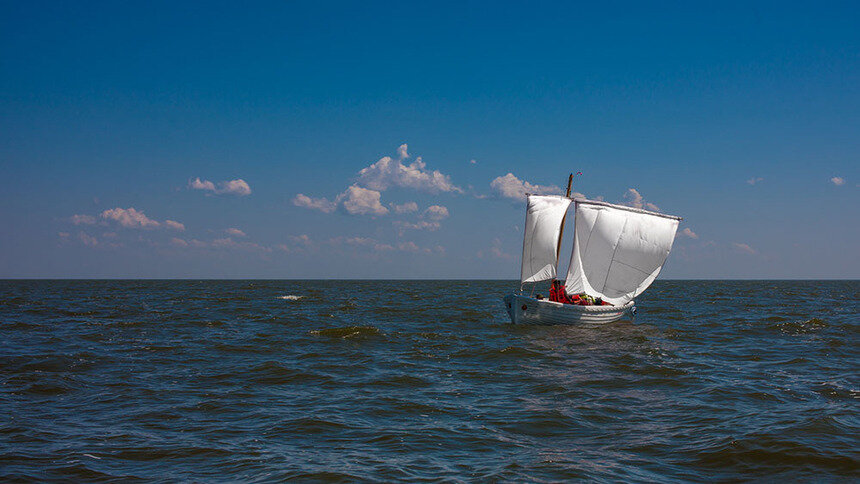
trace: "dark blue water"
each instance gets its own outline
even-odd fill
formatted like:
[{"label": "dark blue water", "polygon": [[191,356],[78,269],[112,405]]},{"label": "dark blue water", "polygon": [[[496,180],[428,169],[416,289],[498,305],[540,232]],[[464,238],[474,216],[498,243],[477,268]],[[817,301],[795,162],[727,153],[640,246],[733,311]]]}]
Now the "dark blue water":
[{"label": "dark blue water", "polygon": [[657,282],[638,302],[637,321],[580,327],[510,325],[500,299],[518,285],[514,282],[196,281],[4,281],[0,291],[0,480],[279,480],[296,477],[314,481],[473,480],[554,481],[572,479],[687,481],[748,479],[854,480],[860,478],[860,363],[860,282],[690,281]]}]

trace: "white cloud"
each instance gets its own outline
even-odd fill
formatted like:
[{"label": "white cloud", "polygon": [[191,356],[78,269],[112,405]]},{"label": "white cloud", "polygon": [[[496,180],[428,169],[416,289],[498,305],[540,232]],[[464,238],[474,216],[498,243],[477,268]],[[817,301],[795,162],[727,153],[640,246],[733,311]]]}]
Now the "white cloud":
[{"label": "white cloud", "polygon": [[756,254],[756,250],[755,250],[747,244],[745,243],[732,243],[732,246],[736,249],[742,252],[749,254]]},{"label": "white cloud", "polygon": [[426,253],[428,254],[433,252],[433,249],[427,248],[423,248],[411,241],[402,242],[397,244],[397,249],[404,252],[419,253]]},{"label": "white cloud", "polygon": [[230,249],[243,250],[256,251],[271,252],[271,249],[252,242],[238,242],[229,237],[225,238],[214,239],[210,244],[211,247],[217,249]]},{"label": "white cloud", "polygon": [[440,222],[436,221],[429,222],[424,220],[413,223],[400,221],[395,221],[395,226],[399,227],[401,230],[399,231],[400,235],[403,235],[404,230],[408,229],[433,231],[438,230],[441,226]]},{"label": "white cloud", "polygon": [[[379,191],[363,188],[357,185],[351,185],[333,201],[323,198],[312,198],[299,193],[293,200],[293,204],[300,207],[317,210],[330,214],[340,206],[347,213],[354,215],[386,215],[390,210],[381,204],[381,195]],[[400,212],[411,210],[412,204],[417,211],[417,204],[411,202],[400,206],[393,206],[395,210]]]},{"label": "white cloud", "polygon": [[330,201],[325,198],[312,198],[300,193],[294,197],[292,202],[295,206],[322,211],[325,213],[332,213],[337,207],[337,203]]},{"label": "white cloud", "polygon": [[504,252],[501,248],[502,244],[499,238],[495,238],[492,243],[491,247],[489,249],[490,254],[494,257],[507,260],[512,259],[511,255]]},{"label": "white cloud", "polygon": [[412,213],[417,211],[418,207],[417,203],[413,201],[414,202],[409,202],[399,205],[392,203],[390,205],[394,212],[398,214]]},{"label": "white cloud", "polygon": [[560,187],[551,185],[547,186],[535,185],[523,180],[518,179],[514,174],[508,173],[507,175],[498,177],[491,181],[490,186],[498,195],[515,200],[521,200],[525,198],[526,193],[535,194],[562,194]]},{"label": "white cloud", "polygon": [[247,182],[242,179],[238,179],[219,182],[217,185],[209,180],[202,180],[198,177],[193,180],[189,181],[189,188],[197,190],[207,191],[217,195],[226,194],[240,196],[246,196],[251,194],[251,189]]},{"label": "white cloud", "polygon": [[197,190],[216,191],[216,188],[213,182],[206,180],[203,181],[198,177],[189,182],[189,188],[195,189]]},{"label": "white cloud", "polygon": [[171,238],[170,243],[172,245],[179,247],[186,247],[189,245],[187,241],[183,240],[184,239],[173,237],[175,238]]},{"label": "white cloud", "polygon": [[330,245],[344,244],[357,247],[363,247],[371,249],[378,252],[396,250],[393,246],[389,244],[381,243],[375,239],[364,237],[339,237],[329,240]]},{"label": "white cloud", "polygon": [[754,185],[764,180],[764,178],[760,177],[753,177],[747,180],[746,179],[746,183],[750,185]]},{"label": "white cloud", "polygon": [[94,237],[87,234],[83,232],[79,232],[78,237],[81,242],[85,245],[90,247],[94,247],[98,245],[98,240]]},{"label": "white cloud", "polygon": [[839,177],[833,177],[829,180],[836,186],[840,186],[844,185],[845,181],[843,178]]},{"label": "white cloud", "polygon": [[683,236],[688,237],[692,239],[698,239],[698,235],[689,228],[684,228],[684,229],[679,232],[678,231],[678,236]]},{"label": "white cloud", "polygon": [[625,193],[623,197],[624,201],[623,204],[634,208],[651,210],[652,211],[660,211],[659,207],[652,203],[645,202],[643,197],[635,188],[629,188]]},{"label": "white cloud", "polygon": [[75,214],[71,216],[69,220],[75,225],[92,225],[96,223],[95,217],[88,215]]},{"label": "white cloud", "polygon": [[245,237],[248,235],[241,230],[237,228],[227,228],[224,232],[229,235],[234,236],[241,237]]},{"label": "white cloud", "polygon": [[422,220],[413,223],[411,222],[397,221],[393,222],[395,226],[399,227],[399,233],[401,237],[406,229],[435,231],[441,228],[441,221],[449,216],[449,212],[446,207],[438,205],[432,205],[425,210],[421,216]]},{"label": "white cloud", "polygon": [[343,209],[348,213],[354,215],[384,215],[390,211],[380,203],[381,195],[379,191],[363,188],[356,185],[352,185],[337,199],[342,202]]},{"label": "white cloud", "polygon": [[378,191],[384,191],[391,187],[400,187],[428,191],[432,193],[443,192],[453,192],[462,193],[462,190],[451,182],[450,177],[437,170],[427,170],[426,165],[420,156],[410,164],[405,165],[402,161],[408,157],[407,145],[403,144],[397,150],[399,158],[393,159],[387,156],[382,158],[375,163],[363,169],[358,173],[357,184]]},{"label": "white cloud", "polygon": [[[142,210],[138,210],[132,207],[126,208],[117,207],[112,209],[104,210],[98,217],[107,222],[113,222],[122,227],[137,229],[152,229],[161,227],[181,231],[185,230],[184,224],[173,220],[166,220],[163,222],[149,218]],[[76,225],[94,225],[97,221],[96,217],[88,215],[73,215],[69,220]],[[105,237],[116,236],[113,232],[104,233]]]},{"label": "white cloud", "polygon": [[403,159],[409,158],[408,150],[408,146],[405,142],[397,148],[397,153],[398,157],[402,160]]},{"label": "white cloud", "polygon": [[241,196],[246,196],[251,194],[251,189],[247,182],[241,179],[235,179],[235,180],[224,182],[218,185],[220,186],[219,192]]},{"label": "white cloud", "polygon": [[438,245],[433,248],[424,248],[411,241],[400,242],[395,246],[387,243],[383,243],[375,239],[366,237],[337,237],[329,240],[328,244],[334,246],[345,245],[369,249],[376,252],[398,251],[416,253],[424,253],[428,254],[436,252],[443,255],[445,251],[444,247]]},{"label": "white cloud", "polygon": [[423,216],[429,220],[440,221],[450,216],[447,208],[443,206],[437,205],[433,205],[424,210]]},{"label": "white cloud", "polygon": [[343,240],[347,245],[368,246],[374,246],[377,242],[375,239],[363,237],[349,237]]},{"label": "white cloud", "polygon": [[139,211],[134,208],[122,209],[124,208],[116,208],[103,211],[100,216],[106,220],[112,220],[127,228],[155,228],[161,225],[158,221],[150,219],[145,215],[143,211]]},{"label": "white cloud", "polygon": [[[410,157],[407,144],[402,144],[397,150],[398,158],[384,157],[375,163],[359,171],[356,181],[333,200],[325,198],[312,198],[300,193],[293,198],[293,205],[305,208],[319,210],[325,213],[331,213],[339,208],[349,214],[378,216],[387,214],[390,210],[381,204],[381,192],[391,187],[398,187],[429,191],[433,193],[444,192],[463,193],[463,190],[452,183],[449,176],[443,174],[437,170],[429,171],[420,157],[410,164],[406,165],[402,161]],[[418,211],[418,205],[414,202],[407,202],[400,205],[391,203],[391,210],[398,214],[411,213]]]},{"label": "white cloud", "polygon": [[285,252],[297,252],[295,251],[303,252],[307,250],[315,249],[313,240],[306,234],[296,236],[292,235],[287,237],[288,243],[275,246],[275,248],[279,249]]},{"label": "white cloud", "polygon": [[164,223],[166,227],[176,230],[183,231],[185,230],[185,226],[182,223],[171,220],[165,220]]}]

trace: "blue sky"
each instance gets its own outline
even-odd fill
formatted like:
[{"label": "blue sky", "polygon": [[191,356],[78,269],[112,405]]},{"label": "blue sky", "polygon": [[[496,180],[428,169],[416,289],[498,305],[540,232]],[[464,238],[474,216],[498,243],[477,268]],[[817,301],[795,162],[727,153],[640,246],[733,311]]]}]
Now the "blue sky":
[{"label": "blue sky", "polygon": [[3,2],[0,37],[0,277],[517,278],[521,247],[522,189],[551,191],[565,183],[568,172],[582,171],[573,188],[591,198],[656,208],[685,218],[662,278],[860,278],[860,53],[860,7],[856,2],[675,4],[429,3],[258,2],[142,3]]}]

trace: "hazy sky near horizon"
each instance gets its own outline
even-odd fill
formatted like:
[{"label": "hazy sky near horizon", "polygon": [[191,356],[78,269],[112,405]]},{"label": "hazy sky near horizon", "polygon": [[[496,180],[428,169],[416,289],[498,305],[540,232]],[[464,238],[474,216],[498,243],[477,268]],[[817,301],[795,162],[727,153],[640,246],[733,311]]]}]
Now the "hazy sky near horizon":
[{"label": "hazy sky near horizon", "polygon": [[3,2],[0,29],[0,277],[518,278],[524,214],[523,192],[558,192],[571,172],[581,171],[573,190],[592,198],[650,208],[685,217],[662,278],[859,278],[860,269],[860,5],[856,2],[666,3],[655,6],[621,2],[608,4],[469,2],[464,3],[184,2]]}]

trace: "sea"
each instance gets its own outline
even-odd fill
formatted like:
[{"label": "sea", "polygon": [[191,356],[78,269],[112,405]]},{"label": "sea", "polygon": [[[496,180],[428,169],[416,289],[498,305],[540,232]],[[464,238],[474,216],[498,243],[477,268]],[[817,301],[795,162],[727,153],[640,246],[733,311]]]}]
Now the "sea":
[{"label": "sea", "polygon": [[638,299],[636,320],[599,325],[567,326],[512,325],[500,299],[520,286],[515,281],[78,280],[0,281],[0,482],[54,481],[331,482],[552,482],[582,480],[610,482],[769,481],[858,482],[860,468],[860,281],[658,281]]}]

